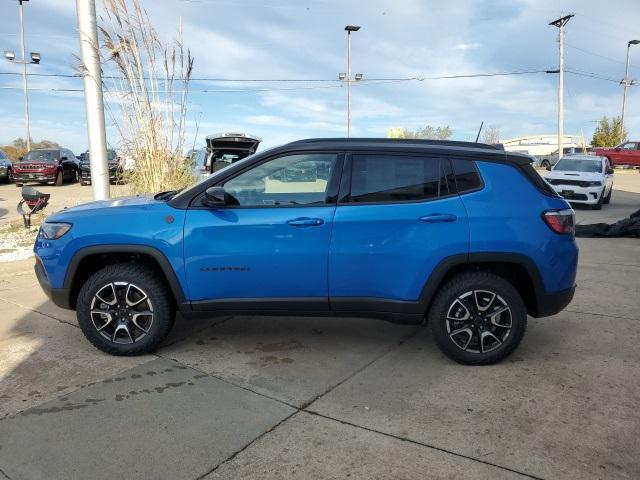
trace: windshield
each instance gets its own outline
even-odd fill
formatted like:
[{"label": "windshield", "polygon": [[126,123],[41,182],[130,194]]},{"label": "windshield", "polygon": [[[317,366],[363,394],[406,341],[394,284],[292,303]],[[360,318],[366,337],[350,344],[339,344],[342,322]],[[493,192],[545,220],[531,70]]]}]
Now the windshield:
[{"label": "windshield", "polygon": [[[113,150],[107,150],[107,161],[109,162],[113,162],[117,159],[117,155],[115,151]],[[85,156],[83,161],[88,163],[90,160],[90,153],[86,152]]]},{"label": "windshield", "polygon": [[602,169],[601,160],[573,159],[564,158],[558,162],[555,166],[553,170],[556,171],[570,171],[592,173],[600,173]]},{"label": "windshield", "polygon": [[59,150],[33,150],[28,152],[23,159],[25,161],[57,161],[59,158]]}]

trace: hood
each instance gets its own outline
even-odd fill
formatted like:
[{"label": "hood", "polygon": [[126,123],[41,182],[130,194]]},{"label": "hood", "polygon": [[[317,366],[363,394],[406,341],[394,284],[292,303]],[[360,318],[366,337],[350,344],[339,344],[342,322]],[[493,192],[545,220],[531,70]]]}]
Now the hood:
[{"label": "hood", "polygon": [[153,197],[143,196],[132,196],[108,200],[93,201],[64,209],[53,214],[48,217],[46,221],[63,221],[68,220],[76,214],[93,214],[99,211],[103,214],[105,210],[110,211],[115,208],[122,207],[137,207],[144,209],[153,205],[165,202],[157,201]]},{"label": "hood", "polygon": [[553,170],[544,177],[547,179],[567,179],[589,181],[602,181],[603,175],[602,173],[581,172],[559,171],[555,171]]}]

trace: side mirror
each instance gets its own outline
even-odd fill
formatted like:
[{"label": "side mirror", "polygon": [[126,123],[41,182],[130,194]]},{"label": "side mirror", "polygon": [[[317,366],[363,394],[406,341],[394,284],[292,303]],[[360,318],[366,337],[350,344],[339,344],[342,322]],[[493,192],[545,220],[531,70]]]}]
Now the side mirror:
[{"label": "side mirror", "polygon": [[68,157],[64,156],[59,160],[63,161],[67,161],[68,159]]},{"label": "side mirror", "polygon": [[215,207],[218,206],[223,206],[227,204],[226,200],[228,195],[222,186],[213,186],[208,188],[205,192],[205,202],[207,206]]},{"label": "side mirror", "polygon": [[21,157],[18,157],[18,161],[22,161],[24,157],[23,156],[19,156]]},{"label": "side mirror", "polygon": [[613,150],[617,152],[621,150],[621,148],[619,147],[617,147]]},{"label": "side mirror", "polygon": [[614,169],[612,168],[608,168],[606,172],[608,174],[614,174]]},{"label": "side mirror", "polygon": [[546,167],[547,172],[548,171],[551,171],[552,167],[550,165]]}]

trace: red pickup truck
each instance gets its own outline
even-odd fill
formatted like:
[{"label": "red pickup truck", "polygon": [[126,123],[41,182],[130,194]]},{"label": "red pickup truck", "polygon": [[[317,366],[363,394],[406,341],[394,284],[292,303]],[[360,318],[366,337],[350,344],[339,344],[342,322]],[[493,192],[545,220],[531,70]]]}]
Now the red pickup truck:
[{"label": "red pickup truck", "polygon": [[638,167],[640,167],[640,141],[627,141],[613,148],[595,148],[595,154],[599,156],[603,156],[608,158],[614,166],[623,165]]}]

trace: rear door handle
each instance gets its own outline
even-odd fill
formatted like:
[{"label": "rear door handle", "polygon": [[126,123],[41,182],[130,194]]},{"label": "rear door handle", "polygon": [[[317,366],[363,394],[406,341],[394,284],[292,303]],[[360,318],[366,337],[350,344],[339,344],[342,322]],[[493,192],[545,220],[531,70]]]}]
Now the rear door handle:
[{"label": "rear door handle", "polygon": [[426,215],[419,218],[419,220],[428,223],[452,222],[456,221],[458,217],[452,214],[446,214],[435,213]]},{"label": "rear door handle", "polygon": [[319,226],[325,223],[323,219],[317,218],[300,217],[285,222],[289,225],[298,227]]}]

